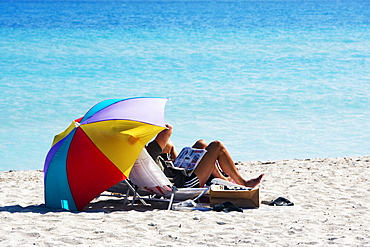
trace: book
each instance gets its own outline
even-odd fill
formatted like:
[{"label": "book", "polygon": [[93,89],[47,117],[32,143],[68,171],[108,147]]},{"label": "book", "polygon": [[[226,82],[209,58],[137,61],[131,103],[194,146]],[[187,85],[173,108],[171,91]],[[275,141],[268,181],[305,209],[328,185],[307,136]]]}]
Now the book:
[{"label": "book", "polygon": [[184,168],[188,176],[190,176],[197,166],[207,151],[203,149],[197,149],[189,147],[184,147],[186,148],[183,148],[174,162],[174,166],[178,168]]}]

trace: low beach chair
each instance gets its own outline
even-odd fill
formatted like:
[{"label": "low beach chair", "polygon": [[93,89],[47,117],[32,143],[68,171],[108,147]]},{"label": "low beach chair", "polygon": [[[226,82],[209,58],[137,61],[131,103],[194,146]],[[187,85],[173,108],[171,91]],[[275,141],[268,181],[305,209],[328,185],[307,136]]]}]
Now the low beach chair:
[{"label": "low beach chair", "polygon": [[208,190],[208,188],[176,188],[171,185],[171,183],[148,153],[145,148],[144,148],[135,162],[130,174],[129,180],[125,180],[117,184],[107,191],[125,194],[125,198],[124,203],[126,203],[131,192],[133,194],[132,205],[133,205],[137,197],[145,206],[147,201],[153,201],[168,202],[168,208],[170,210],[174,201],[182,201],[190,199],[196,200],[205,194]]}]

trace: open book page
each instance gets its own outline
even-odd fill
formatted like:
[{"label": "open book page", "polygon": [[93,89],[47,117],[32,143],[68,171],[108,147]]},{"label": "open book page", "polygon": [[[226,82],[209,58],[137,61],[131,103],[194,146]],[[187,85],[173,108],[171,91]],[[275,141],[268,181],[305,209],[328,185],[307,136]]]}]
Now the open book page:
[{"label": "open book page", "polygon": [[185,169],[189,175],[192,173],[203,157],[207,151],[203,149],[197,149],[189,147],[184,147],[186,148],[183,148],[174,162],[174,166],[176,167]]}]

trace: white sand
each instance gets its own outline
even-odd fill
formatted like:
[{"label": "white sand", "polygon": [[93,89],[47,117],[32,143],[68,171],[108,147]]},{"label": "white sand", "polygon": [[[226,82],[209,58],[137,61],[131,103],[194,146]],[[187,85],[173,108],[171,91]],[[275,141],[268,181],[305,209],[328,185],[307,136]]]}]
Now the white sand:
[{"label": "white sand", "polygon": [[[271,207],[264,204],[260,209],[246,210],[242,213],[232,212],[170,211],[139,207],[132,208],[122,205],[119,200],[108,197],[102,197],[90,205],[91,210],[80,212],[53,211],[43,207],[43,173],[39,171],[0,172],[0,246],[67,246],[71,245],[90,246],[298,246],[370,246],[370,210],[369,206],[370,190],[370,157],[322,159],[304,160],[290,160],[265,163],[257,162],[246,162],[239,167],[245,177],[254,177],[260,173],[266,173],[260,189],[281,191],[283,196],[294,202],[298,206],[292,207]],[[269,200],[276,196],[262,193],[261,200]]]}]

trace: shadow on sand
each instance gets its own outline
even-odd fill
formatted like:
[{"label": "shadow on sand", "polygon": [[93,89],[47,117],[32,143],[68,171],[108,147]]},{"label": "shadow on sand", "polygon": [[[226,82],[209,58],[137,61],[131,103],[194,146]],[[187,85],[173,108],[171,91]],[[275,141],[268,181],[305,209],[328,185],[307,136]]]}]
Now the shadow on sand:
[{"label": "shadow on sand", "polygon": [[61,212],[81,213],[85,212],[86,213],[97,213],[101,212],[108,213],[118,211],[128,211],[133,210],[142,212],[146,211],[159,210],[163,210],[167,209],[167,203],[160,203],[154,202],[149,206],[145,206],[140,203],[134,204],[134,206],[130,205],[124,205],[122,200],[112,199],[106,200],[95,200],[86,206],[83,211],[69,211],[62,209],[54,209],[46,207],[45,204],[24,206],[17,205],[5,206],[0,207],[0,212],[19,213],[36,213],[41,214]]}]

